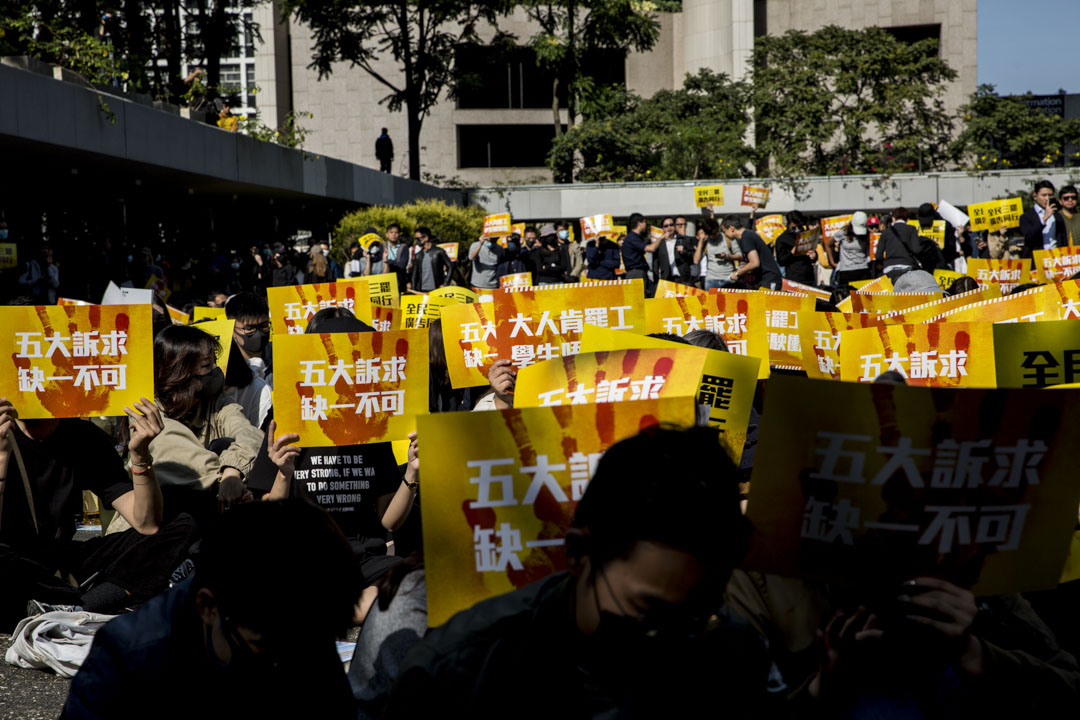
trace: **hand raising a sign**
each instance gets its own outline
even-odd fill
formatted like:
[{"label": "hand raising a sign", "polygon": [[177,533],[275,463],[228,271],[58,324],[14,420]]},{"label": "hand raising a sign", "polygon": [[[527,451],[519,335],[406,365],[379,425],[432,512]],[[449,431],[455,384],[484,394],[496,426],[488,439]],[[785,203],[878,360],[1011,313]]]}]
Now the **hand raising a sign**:
[{"label": "hand raising a sign", "polygon": [[963,670],[973,675],[981,674],[983,667],[982,646],[971,630],[978,613],[978,607],[971,592],[941,579],[926,577],[920,577],[904,583],[904,593],[897,598],[910,613],[905,616],[907,620],[927,628],[953,652]]},{"label": "hand raising a sign", "polygon": [[146,467],[151,461],[149,449],[151,441],[161,433],[164,427],[164,422],[160,412],[153,402],[144,397],[134,404],[134,409],[125,407],[124,411],[129,418],[130,437],[128,445],[130,456],[130,465],[137,467]]},{"label": "hand raising a sign", "polygon": [[277,500],[289,497],[291,484],[295,471],[295,465],[302,449],[292,444],[299,440],[299,435],[294,433],[287,434],[277,437],[277,425],[276,420],[271,420],[268,430],[267,453],[270,460],[278,470],[274,483],[269,492],[263,496],[263,500]]},{"label": "hand raising a sign", "polygon": [[513,408],[513,398],[517,374],[511,366],[511,360],[497,360],[489,371],[488,377],[495,394],[497,409]]},{"label": "hand raising a sign", "polygon": [[18,414],[11,402],[6,398],[0,398],[0,458],[4,459],[8,458],[14,444],[15,420]]}]

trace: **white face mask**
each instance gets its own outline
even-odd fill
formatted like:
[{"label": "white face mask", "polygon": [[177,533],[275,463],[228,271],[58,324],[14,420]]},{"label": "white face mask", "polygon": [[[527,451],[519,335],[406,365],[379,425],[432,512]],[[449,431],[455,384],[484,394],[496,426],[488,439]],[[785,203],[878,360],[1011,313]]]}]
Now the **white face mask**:
[{"label": "white face mask", "polygon": [[328,249],[322,249],[322,254],[327,257],[330,255],[328,254],[330,254]]}]

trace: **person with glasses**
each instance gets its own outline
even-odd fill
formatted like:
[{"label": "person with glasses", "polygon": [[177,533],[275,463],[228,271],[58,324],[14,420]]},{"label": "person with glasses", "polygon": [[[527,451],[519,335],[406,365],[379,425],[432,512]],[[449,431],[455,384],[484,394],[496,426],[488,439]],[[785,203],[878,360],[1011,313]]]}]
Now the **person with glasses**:
[{"label": "person with glasses", "polygon": [[229,299],[225,306],[226,319],[235,320],[233,337],[243,357],[255,376],[263,380],[272,390],[273,386],[272,364],[270,360],[270,326],[268,302],[260,296],[249,292],[241,292]]},{"label": "person with glasses", "polygon": [[[653,274],[658,279],[667,280],[684,284],[690,284],[692,278],[691,271],[694,252],[694,246],[690,243],[689,239],[683,240],[678,231],[675,218],[667,217],[662,220],[661,225],[664,235],[659,247],[653,254]],[[682,226],[685,230],[685,219]]]},{"label": "person with glasses", "polygon": [[414,239],[416,246],[420,248],[413,258],[412,271],[407,289],[412,291],[427,292],[449,285],[453,271],[453,266],[446,252],[436,244],[429,228],[421,225],[414,231]]},{"label": "person with glasses", "polygon": [[747,624],[724,605],[724,587],[748,549],[751,528],[739,509],[738,469],[717,441],[716,430],[653,428],[611,446],[601,458],[565,536],[566,570],[475,605],[428,632],[404,659],[382,718],[431,717],[446,707],[464,708],[475,717],[505,717],[508,708],[521,707],[523,677],[539,692],[527,692],[529,717],[580,715],[591,717],[698,717],[721,697],[725,716],[746,717],[762,714],[770,665],[763,645]]},{"label": "person with glasses", "polygon": [[1077,207],[1078,203],[1078,192],[1076,186],[1068,185],[1061,189],[1059,197],[1061,202],[1060,214],[1063,218],[1066,229],[1068,245],[1080,244],[1080,212]]}]

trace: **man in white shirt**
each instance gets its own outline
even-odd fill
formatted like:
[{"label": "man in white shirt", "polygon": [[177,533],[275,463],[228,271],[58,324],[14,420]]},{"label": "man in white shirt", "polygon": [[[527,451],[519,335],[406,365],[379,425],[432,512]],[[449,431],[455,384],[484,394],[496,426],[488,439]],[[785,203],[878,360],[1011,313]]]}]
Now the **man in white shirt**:
[{"label": "man in white shirt", "polygon": [[669,280],[686,284],[691,283],[691,273],[690,268],[693,256],[694,248],[689,244],[676,232],[674,218],[668,217],[662,220],[661,227],[664,233],[664,237],[658,249],[654,252],[652,261],[654,277],[658,279]]}]

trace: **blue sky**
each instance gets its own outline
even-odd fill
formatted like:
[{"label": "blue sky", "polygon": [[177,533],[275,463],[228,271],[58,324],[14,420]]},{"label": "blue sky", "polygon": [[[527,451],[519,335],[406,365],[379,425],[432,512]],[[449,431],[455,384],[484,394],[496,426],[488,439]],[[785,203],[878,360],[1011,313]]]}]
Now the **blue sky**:
[{"label": "blue sky", "polygon": [[978,84],[994,84],[1000,94],[1018,94],[1030,91],[1034,94],[1056,94],[1061,87],[1070,93],[1080,93],[1080,63],[1077,58],[1078,36],[1080,32],[1080,2],[1076,0],[1026,0],[1020,4],[1013,0],[978,0],[977,20],[978,24]]}]

